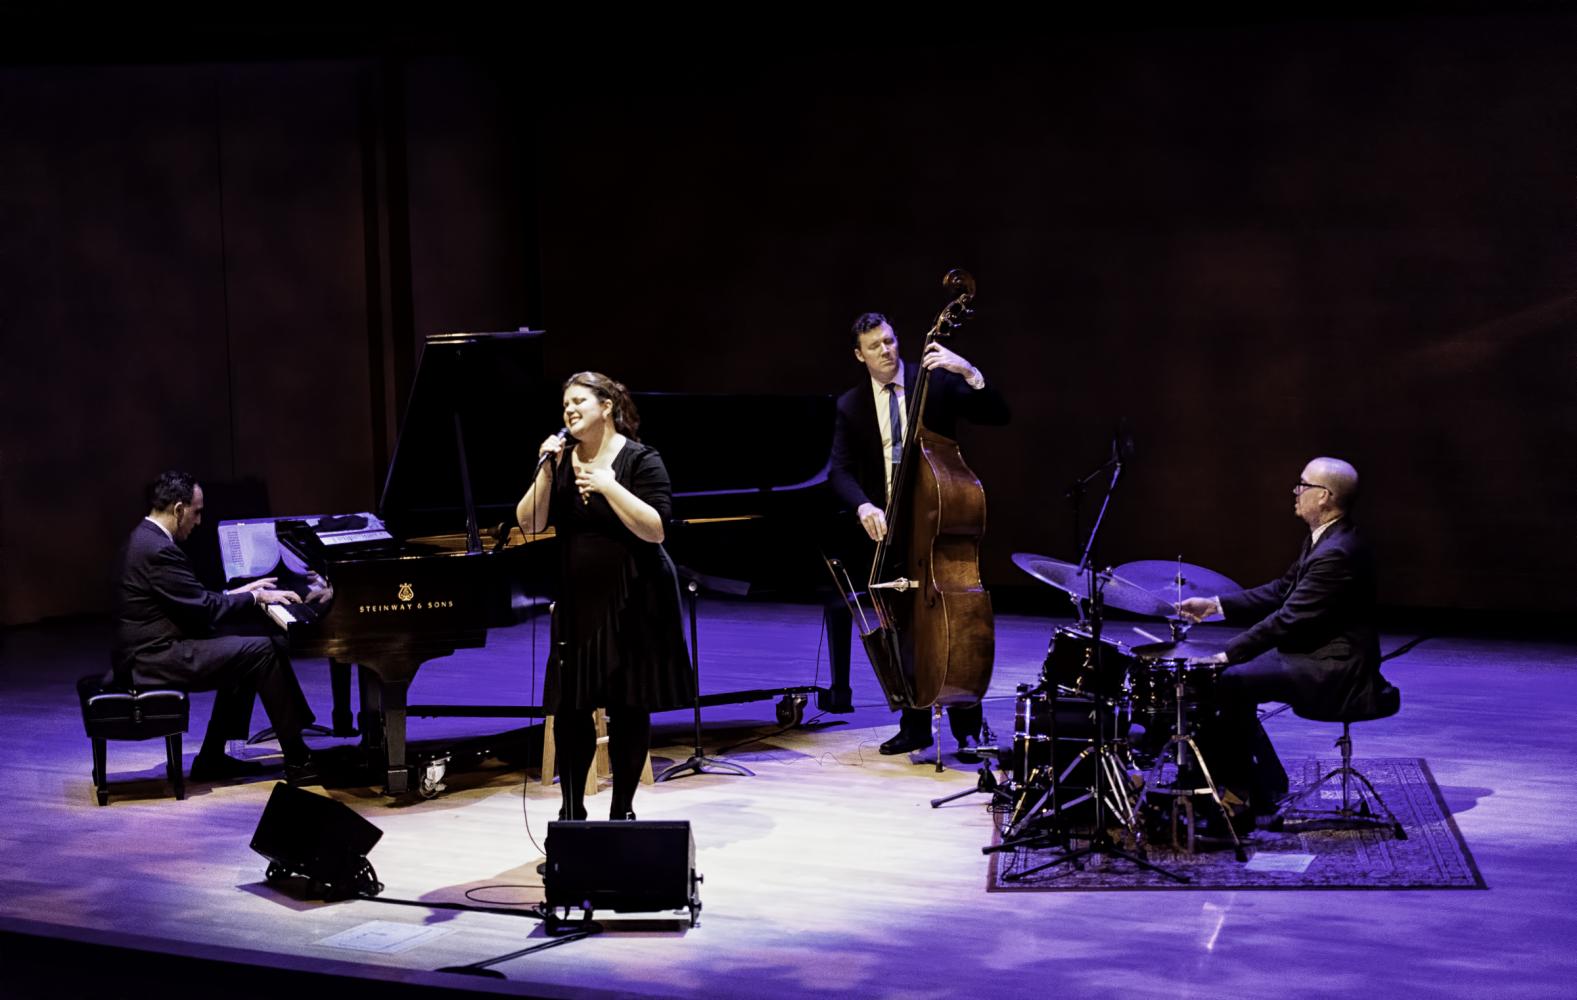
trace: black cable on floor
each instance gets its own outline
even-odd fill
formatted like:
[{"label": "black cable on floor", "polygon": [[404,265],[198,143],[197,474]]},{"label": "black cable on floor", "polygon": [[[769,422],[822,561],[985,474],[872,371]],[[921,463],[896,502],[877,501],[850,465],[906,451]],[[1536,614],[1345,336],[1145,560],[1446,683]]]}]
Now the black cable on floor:
[{"label": "black cable on floor", "polygon": [[506,978],[503,974],[489,968],[490,966],[585,938],[601,932],[601,926],[593,922],[588,922],[580,929],[568,934],[524,948],[508,954],[462,966],[443,967],[434,971],[440,972],[480,976],[502,979]]},{"label": "black cable on floor", "polygon": [[529,909],[513,909],[501,907],[488,907],[457,903],[449,903],[406,899],[361,893],[349,897],[357,900],[436,909],[491,913],[534,918],[538,920],[546,920],[548,915],[545,910],[533,908]]}]

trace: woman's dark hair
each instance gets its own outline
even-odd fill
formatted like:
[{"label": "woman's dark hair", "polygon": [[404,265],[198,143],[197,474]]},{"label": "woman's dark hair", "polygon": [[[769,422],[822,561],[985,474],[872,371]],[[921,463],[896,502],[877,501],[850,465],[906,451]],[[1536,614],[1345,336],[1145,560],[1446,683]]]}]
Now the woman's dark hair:
[{"label": "woman's dark hair", "polygon": [[149,509],[153,511],[167,511],[177,503],[190,504],[193,500],[196,481],[191,474],[175,470],[169,470],[160,474],[147,488]]},{"label": "woman's dark hair", "polygon": [[600,373],[587,371],[575,374],[566,379],[563,385],[564,390],[575,384],[589,389],[600,399],[612,403],[611,414],[615,429],[631,440],[639,441],[638,431],[640,423],[639,415],[627,389],[624,385]]}]

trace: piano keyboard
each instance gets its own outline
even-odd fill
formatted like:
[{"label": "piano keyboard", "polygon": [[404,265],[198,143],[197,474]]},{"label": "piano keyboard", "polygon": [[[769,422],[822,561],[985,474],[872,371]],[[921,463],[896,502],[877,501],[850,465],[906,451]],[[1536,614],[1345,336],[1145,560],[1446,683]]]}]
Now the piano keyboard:
[{"label": "piano keyboard", "polygon": [[266,613],[282,628],[288,632],[291,625],[298,624],[314,624],[322,618],[322,612],[319,605],[304,603],[294,604],[270,604],[265,606]]}]

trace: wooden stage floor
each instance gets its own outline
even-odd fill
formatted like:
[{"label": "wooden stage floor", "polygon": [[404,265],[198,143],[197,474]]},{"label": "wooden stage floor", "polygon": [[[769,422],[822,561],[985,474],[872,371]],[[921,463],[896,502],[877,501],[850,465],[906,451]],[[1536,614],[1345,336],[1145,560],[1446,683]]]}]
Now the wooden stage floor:
[{"label": "wooden stage floor", "polygon": [[[688,819],[693,826],[705,908],[698,928],[659,917],[609,917],[605,934],[500,963],[501,981],[434,972],[506,954],[546,940],[537,922],[515,915],[356,900],[330,903],[296,899],[263,882],[265,862],[248,847],[273,781],[191,787],[184,803],[167,796],[162,779],[162,742],[110,744],[111,805],[95,806],[73,681],[104,663],[108,629],[94,623],[43,625],[0,633],[0,760],[5,761],[6,815],[0,826],[0,928],[6,951],[0,995],[74,996],[87,965],[111,961],[108,944],[152,953],[160,984],[128,984],[124,995],[196,996],[202,959],[251,964],[256,975],[230,976],[224,996],[278,994],[268,970],[339,976],[383,997],[466,989],[539,996],[940,998],[947,997],[1571,996],[1577,977],[1576,743],[1577,647],[1543,642],[1435,637],[1385,668],[1404,695],[1399,716],[1355,728],[1358,757],[1425,757],[1488,886],[1487,890],[986,893],[990,820],[981,795],[932,810],[929,799],[975,785],[975,770],[954,764],[943,772],[875,752],[894,728],[867,667],[856,665],[856,714],[819,719],[834,725],[780,731],[770,700],[706,709],[705,746],[755,770],[756,777],[698,776],[642,788],[635,804],[641,819]],[[522,907],[540,899],[539,850],[559,797],[533,774],[498,764],[449,777],[450,790],[434,800],[392,803],[364,788],[330,792],[385,832],[371,857],[391,899]],[[702,689],[706,693],[825,682],[817,606],[714,601],[701,606]],[[527,623],[420,672],[411,700],[432,703],[535,703],[546,634]],[[998,734],[1010,733],[1014,686],[1037,678],[1053,621],[1003,616],[988,715]],[[1336,728],[1281,714],[1266,724],[1287,765],[1330,750]],[[688,712],[656,717],[653,748],[658,767],[689,754]],[[508,728],[508,722],[413,720],[413,739]],[[297,663],[311,701],[327,716],[328,682],[322,663]],[[350,950],[326,939],[358,928],[389,950]],[[195,695],[188,766],[212,697]],[[364,995],[304,978],[308,995]],[[590,800],[593,819],[608,807],[606,790]],[[1386,635],[1387,650],[1412,636]]]}]

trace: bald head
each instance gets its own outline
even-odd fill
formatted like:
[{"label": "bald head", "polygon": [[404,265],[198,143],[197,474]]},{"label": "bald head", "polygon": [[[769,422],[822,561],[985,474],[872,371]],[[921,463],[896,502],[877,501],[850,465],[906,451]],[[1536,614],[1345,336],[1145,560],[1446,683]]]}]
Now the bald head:
[{"label": "bald head", "polygon": [[1358,473],[1352,465],[1344,460],[1328,457],[1318,457],[1309,462],[1304,471],[1303,477],[1305,481],[1323,486],[1329,490],[1332,504],[1343,513],[1350,511],[1357,498],[1359,483]]}]

